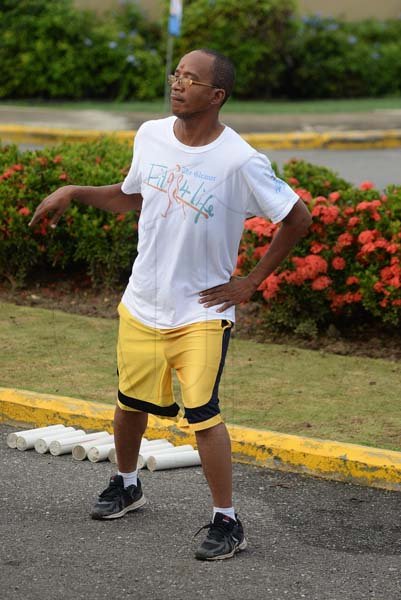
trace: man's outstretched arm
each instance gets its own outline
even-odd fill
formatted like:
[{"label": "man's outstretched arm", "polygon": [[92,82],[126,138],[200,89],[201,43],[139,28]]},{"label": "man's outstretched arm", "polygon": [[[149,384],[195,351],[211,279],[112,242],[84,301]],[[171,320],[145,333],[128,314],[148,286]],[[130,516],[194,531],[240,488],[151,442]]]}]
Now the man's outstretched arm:
[{"label": "man's outstretched arm", "polygon": [[55,227],[61,217],[68,208],[74,199],[80,203],[114,213],[124,213],[134,210],[140,210],[142,205],[142,198],[141,194],[125,194],[121,189],[122,183],[118,183],[113,185],[103,186],[78,186],[70,185],[59,188],[43,200],[36,209],[29,225],[32,226],[38,222],[46,215],[51,213],[50,226]]}]

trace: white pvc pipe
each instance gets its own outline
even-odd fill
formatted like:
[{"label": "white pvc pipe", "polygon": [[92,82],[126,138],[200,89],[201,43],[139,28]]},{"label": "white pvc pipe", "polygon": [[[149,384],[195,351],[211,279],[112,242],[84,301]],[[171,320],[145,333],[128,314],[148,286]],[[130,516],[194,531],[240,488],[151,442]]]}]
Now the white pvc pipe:
[{"label": "white pvc pipe", "polygon": [[149,451],[145,450],[139,454],[137,466],[140,469],[145,468],[147,464],[148,459],[152,456],[169,453],[174,453],[172,454],[178,453],[192,451],[194,450],[193,446],[189,445],[184,445],[170,448],[163,448],[165,447],[158,448],[156,447],[153,451]]},{"label": "white pvc pipe", "polygon": [[173,453],[165,453],[152,456],[147,460],[147,467],[150,471],[195,466],[199,466],[201,463],[200,457],[198,451],[187,451],[189,452]]},{"label": "white pvc pipe", "polygon": [[162,449],[169,449],[175,448],[173,444],[167,441],[157,441],[157,443],[153,444],[148,444],[142,445],[141,443],[140,449],[140,453],[143,452],[147,453],[156,452]]},{"label": "white pvc pipe", "polygon": [[115,448],[111,448],[109,451],[108,455],[108,459],[111,463],[116,464],[117,462],[116,452]]},{"label": "white pvc pipe", "polygon": [[146,441],[144,445],[152,447],[160,445],[173,446],[167,439],[154,439],[156,440],[152,440]]},{"label": "white pvc pipe", "polygon": [[43,427],[27,430],[16,432],[12,432],[8,434],[7,439],[7,443],[8,447],[13,448],[17,448],[17,440],[18,436],[20,436],[31,433],[36,432],[41,434],[47,432],[55,431],[66,427],[61,424],[57,425],[54,425]]},{"label": "white pvc pipe", "polygon": [[84,430],[77,430],[71,427],[69,427],[58,432],[54,432],[46,436],[42,436],[35,442],[34,447],[37,452],[41,454],[46,453],[49,449],[50,443],[54,440],[59,440],[67,437],[71,437],[78,432],[82,432]]},{"label": "white pvc pipe", "polygon": [[88,457],[89,461],[94,462],[99,462],[108,459],[109,451],[114,447],[114,443],[104,445],[97,445],[91,448],[88,452]]},{"label": "white pvc pipe", "polygon": [[90,449],[95,446],[104,445],[108,444],[114,441],[114,437],[109,434],[105,434],[107,435],[102,435],[95,439],[90,441],[83,442],[75,446],[72,450],[72,457],[76,460],[83,460],[87,458],[87,454]]},{"label": "white pvc pipe", "polygon": [[[147,452],[147,453],[152,452],[153,454],[159,450],[164,449],[170,449],[174,447],[171,443],[164,439],[158,440],[147,441],[142,438],[140,449],[140,454]],[[114,448],[109,451],[108,459],[112,464],[117,464],[116,450]]]},{"label": "white pvc pipe", "polygon": [[78,445],[82,442],[90,441],[96,439],[97,433],[85,434],[85,432],[81,432],[79,435],[75,434],[69,438],[64,438],[60,440],[53,440],[49,447],[50,453],[54,456],[58,456],[64,454],[71,453],[74,446]]},{"label": "white pvc pipe", "polygon": [[[17,437],[17,441],[16,445],[17,449],[23,451],[28,450],[33,448],[37,440],[43,437],[43,432],[33,432],[35,431],[29,433],[20,435]],[[64,427],[57,431],[49,432],[48,435],[62,435],[66,432],[71,431],[75,431],[75,428],[71,427]]]}]

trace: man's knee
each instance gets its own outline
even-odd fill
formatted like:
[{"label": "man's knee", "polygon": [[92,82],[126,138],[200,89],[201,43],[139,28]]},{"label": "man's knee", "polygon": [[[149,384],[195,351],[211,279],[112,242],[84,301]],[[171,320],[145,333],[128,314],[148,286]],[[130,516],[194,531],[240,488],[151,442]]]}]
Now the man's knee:
[{"label": "man's knee", "polygon": [[122,409],[117,405],[115,409],[114,418],[114,426],[124,425],[129,424],[137,428],[145,430],[147,425],[148,418],[148,414],[143,412],[138,411],[126,410]]}]

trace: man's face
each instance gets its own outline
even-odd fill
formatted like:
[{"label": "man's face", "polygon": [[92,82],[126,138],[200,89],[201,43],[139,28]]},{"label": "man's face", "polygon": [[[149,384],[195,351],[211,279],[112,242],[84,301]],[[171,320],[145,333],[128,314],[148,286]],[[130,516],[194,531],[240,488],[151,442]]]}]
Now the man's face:
[{"label": "man's face", "polygon": [[[171,108],[174,115],[184,119],[199,113],[204,113],[211,110],[215,111],[220,104],[224,96],[224,92],[216,88],[193,84],[187,87],[177,82],[172,85],[171,92]],[[185,77],[193,80],[212,85],[212,70],[214,57],[199,51],[195,51],[183,56],[178,65],[174,74],[180,77]]]}]

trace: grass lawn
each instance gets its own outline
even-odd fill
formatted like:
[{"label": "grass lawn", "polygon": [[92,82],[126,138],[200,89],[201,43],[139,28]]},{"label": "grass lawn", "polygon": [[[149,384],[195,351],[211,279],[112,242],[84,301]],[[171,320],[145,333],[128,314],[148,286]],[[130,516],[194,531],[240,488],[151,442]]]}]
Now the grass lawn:
[{"label": "grass lawn", "polygon": [[[324,114],[333,113],[356,112],[390,109],[401,109],[401,97],[389,97],[387,98],[380,98],[325,100],[291,101],[250,101],[230,100],[223,109],[222,113],[262,114],[299,114],[315,113]],[[73,109],[108,110],[126,112],[138,112],[161,113],[165,110],[163,100],[147,101],[106,102],[98,101],[41,101],[33,99],[33,100],[0,101],[0,107],[9,105],[20,106],[27,106],[31,108],[40,107],[60,109]]]},{"label": "grass lawn", "polygon": [[[226,422],[253,427],[401,450],[401,383],[399,363],[377,359],[343,356],[279,345],[258,343],[233,337],[231,342],[220,390],[222,408]],[[13,387],[110,403],[114,403],[117,382],[115,356],[117,320],[84,317],[51,310],[18,306],[0,302],[0,345],[4,350],[0,356],[0,387]]]}]

